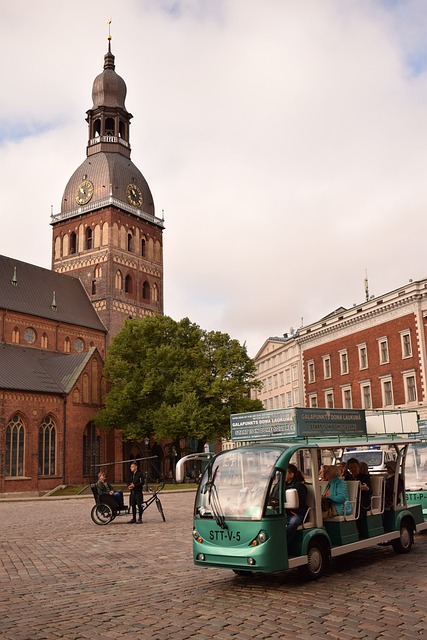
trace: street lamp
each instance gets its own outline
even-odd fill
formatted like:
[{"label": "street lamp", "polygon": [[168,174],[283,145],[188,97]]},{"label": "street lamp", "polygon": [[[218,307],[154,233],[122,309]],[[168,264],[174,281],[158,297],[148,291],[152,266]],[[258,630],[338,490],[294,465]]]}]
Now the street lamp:
[{"label": "street lamp", "polygon": [[[148,492],[148,476],[147,459],[145,459],[145,472],[144,470],[145,481],[144,490]],[[146,457],[148,454],[148,449],[149,443],[150,441],[148,436],[146,436],[144,441],[145,443],[145,451]]]}]

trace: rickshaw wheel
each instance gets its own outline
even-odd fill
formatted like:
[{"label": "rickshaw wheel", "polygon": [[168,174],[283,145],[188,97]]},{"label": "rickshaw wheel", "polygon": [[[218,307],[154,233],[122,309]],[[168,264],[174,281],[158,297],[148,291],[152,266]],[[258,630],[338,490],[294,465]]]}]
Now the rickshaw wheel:
[{"label": "rickshaw wheel", "polygon": [[109,523],[114,519],[114,515],[112,509],[106,504],[96,504],[91,511],[91,518],[94,523],[98,525],[105,525]]}]

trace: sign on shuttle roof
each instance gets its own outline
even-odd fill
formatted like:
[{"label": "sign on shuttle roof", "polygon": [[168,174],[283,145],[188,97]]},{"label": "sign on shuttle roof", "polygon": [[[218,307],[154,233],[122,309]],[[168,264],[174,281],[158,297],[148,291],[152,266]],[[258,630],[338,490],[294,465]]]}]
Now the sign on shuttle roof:
[{"label": "sign on shuttle roof", "polygon": [[292,408],[237,414],[230,415],[231,435],[232,441],[257,441],[267,439],[276,439],[280,440],[297,437],[317,437],[342,436],[349,437],[366,435],[366,422],[364,410],[341,409]]}]

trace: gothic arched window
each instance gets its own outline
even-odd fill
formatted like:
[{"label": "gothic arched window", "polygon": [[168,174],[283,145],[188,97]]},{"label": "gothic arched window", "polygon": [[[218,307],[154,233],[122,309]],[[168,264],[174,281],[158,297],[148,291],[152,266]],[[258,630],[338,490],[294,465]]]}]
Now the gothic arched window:
[{"label": "gothic arched window", "polygon": [[121,290],[123,289],[123,277],[120,270],[119,269],[116,273],[115,280],[115,288]]},{"label": "gothic arched window", "polygon": [[51,417],[47,416],[40,425],[39,430],[39,474],[44,476],[55,475],[56,471],[56,428],[55,423]]},{"label": "gothic arched window", "polygon": [[83,474],[87,476],[94,476],[99,468],[95,466],[100,463],[101,439],[93,422],[90,422],[86,428],[83,437]]},{"label": "gothic arched window", "polygon": [[150,298],[150,286],[148,282],[149,281],[145,281],[142,286],[142,298],[146,300],[149,300]]},{"label": "gothic arched window", "polygon": [[15,414],[10,421],[6,429],[6,449],[5,472],[5,477],[18,477],[24,475],[24,459],[25,437],[25,428],[22,418],[17,414]]}]

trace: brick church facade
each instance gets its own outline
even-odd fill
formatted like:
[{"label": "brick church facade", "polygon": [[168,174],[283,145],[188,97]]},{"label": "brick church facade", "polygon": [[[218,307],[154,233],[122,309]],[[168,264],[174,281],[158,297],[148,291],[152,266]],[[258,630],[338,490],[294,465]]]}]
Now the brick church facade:
[{"label": "brick church facade", "polygon": [[[0,497],[15,492],[41,494],[63,484],[87,484],[93,479],[97,463],[140,456],[145,449],[155,447],[160,471],[163,471],[163,450],[157,443],[123,445],[119,432],[105,434],[96,428],[93,419],[102,404],[107,389],[101,370],[108,345],[128,317],[137,318],[163,312],[163,220],[157,217],[150,189],[143,175],[131,160],[130,123],[132,116],[125,107],[126,87],[124,80],[115,72],[115,61],[109,38],[103,71],[95,78],[92,91],[93,107],[87,111],[88,139],[85,159],[72,175],[65,188],[59,213],[52,215],[52,271],[0,255]],[[109,475],[115,482],[122,479],[122,466],[117,464]]]}]

